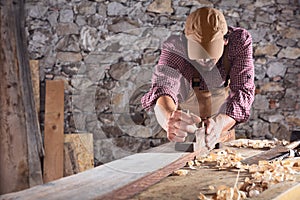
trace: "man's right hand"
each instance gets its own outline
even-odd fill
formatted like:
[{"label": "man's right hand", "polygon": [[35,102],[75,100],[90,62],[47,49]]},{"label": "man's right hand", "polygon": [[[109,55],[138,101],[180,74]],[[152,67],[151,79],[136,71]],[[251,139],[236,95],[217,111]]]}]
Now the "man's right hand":
[{"label": "man's right hand", "polygon": [[198,124],[201,122],[201,118],[192,113],[188,113],[181,110],[177,110],[177,106],[175,104],[173,100],[170,96],[163,96],[159,97],[154,108],[156,118],[158,122],[164,130],[166,130],[167,134],[167,138],[171,141],[180,142],[184,142],[186,137],[188,133],[194,133],[197,129],[196,124]]},{"label": "man's right hand", "polygon": [[192,113],[188,113],[181,110],[176,110],[171,113],[171,114],[166,123],[167,138],[171,141],[178,142],[184,142],[189,132],[190,133],[194,133],[198,129],[197,124],[201,123],[201,118],[198,116]]}]

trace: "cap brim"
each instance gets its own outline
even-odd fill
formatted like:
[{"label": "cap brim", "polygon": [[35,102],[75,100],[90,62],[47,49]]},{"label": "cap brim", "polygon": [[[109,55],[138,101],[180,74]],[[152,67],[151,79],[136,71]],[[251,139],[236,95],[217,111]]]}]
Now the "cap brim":
[{"label": "cap brim", "polygon": [[188,57],[192,60],[203,59],[218,59],[222,56],[224,48],[224,40],[222,39],[215,39],[215,40],[208,43],[201,43],[201,44],[193,39],[193,37],[191,37],[187,36]]}]

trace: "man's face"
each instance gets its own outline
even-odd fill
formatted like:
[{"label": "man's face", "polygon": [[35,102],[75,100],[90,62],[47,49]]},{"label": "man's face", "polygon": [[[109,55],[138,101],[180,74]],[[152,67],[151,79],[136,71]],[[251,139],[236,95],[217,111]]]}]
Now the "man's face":
[{"label": "man's face", "polygon": [[[205,49],[202,45],[195,40],[194,39],[193,35],[189,35],[191,36],[186,36],[188,40],[188,57],[198,63],[201,69],[205,71],[211,71],[214,67],[218,61],[220,59],[221,55],[218,56],[218,58],[211,57],[210,55]],[[222,40],[220,45],[218,49],[222,49],[223,52],[224,45],[225,47],[228,43],[228,41],[227,39],[223,39],[225,40]]]},{"label": "man's face", "polygon": [[211,71],[214,67],[216,64],[218,60],[216,59],[196,59],[195,61],[201,66],[201,70],[202,69],[205,71]]}]

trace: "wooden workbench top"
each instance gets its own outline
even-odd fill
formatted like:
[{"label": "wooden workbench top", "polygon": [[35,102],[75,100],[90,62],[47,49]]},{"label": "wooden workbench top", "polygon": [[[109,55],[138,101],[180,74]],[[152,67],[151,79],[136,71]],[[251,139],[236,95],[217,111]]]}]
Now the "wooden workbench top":
[{"label": "wooden workbench top", "polygon": [[[180,200],[185,199],[189,200],[198,199],[199,194],[200,192],[208,197],[212,197],[211,185],[216,187],[222,185],[230,187],[234,186],[237,178],[238,170],[233,169],[227,170],[219,170],[212,166],[203,164],[198,168],[197,166],[195,169],[183,168],[188,169],[189,173],[184,176],[169,176],[163,179],[158,183],[146,189],[146,190],[131,198],[131,200],[151,200],[155,199],[166,200],[170,199],[175,200]],[[300,199],[300,174],[294,174],[296,181],[287,181],[280,183],[274,185],[257,196],[248,199],[255,200],[285,200]],[[225,146],[222,148],[228,148],[240,154],[245,158],[256,155],[263,150],[247,148],[234,148]],[[238,180],[242,183],[246,177],[249,177],[249,173],[245,172],[240,172]]]}]

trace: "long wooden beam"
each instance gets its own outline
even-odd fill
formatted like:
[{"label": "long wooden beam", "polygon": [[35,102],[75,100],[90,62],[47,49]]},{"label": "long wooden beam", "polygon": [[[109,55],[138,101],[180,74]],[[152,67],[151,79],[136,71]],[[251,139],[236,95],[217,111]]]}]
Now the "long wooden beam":
[{"label": "long wooden beam", "polygon": [[[174,171],[183,167],[189,161],[193,160],[197,156],[207,153],[207,149],[202,149],[195,152],[187,153],[182,153],[174,152],[175,146],[174,142],[151,150],[151,156],[152,154],[156,157],[151,161],[151,159],[149,165],[155,165],[157,158],[158,157],[162,156],[163,162],[166,162],[164,166],[136,180],[121,187],[116,190],[110,192],[103,196],[102,195],[102,199],[126,199],[142,191],[152,185],[158,182],[169,175]],[[170,162],[164,160],[164,155],[169,157],[168,152],[176,159]]]},{"label": "long wooden beam", "polygon": [[25,0],[13,1],[15,0],[0,0],[0,64],[1,62],[0,71],[1,82],[0,85],[0,194],[4,194],[21,190],[38,185],[43,183],[42,176],[41,158],[43,157],[42,137],[40,132],[37,113],[35,109],[35,102],[33,96],[33,92],[26,41],[25,26]]},{"label": "long wooden beam", "polygon": [[63,199],[81,200],[84,199],[126,199],[140,192],[151,185],[154,184],[170,174],[175,170],[184,166],[187,161],[191,160],[196,156],[203,152],[183,153],[174,151],[174,143],[168,143],[160,147],[152,149],[151,152],[139,153],[117,160],[111,162],[81,173],[67,177],[41,185],[25,190],[0,196],[0,200],[10,200],[14,199],[31,200],[44,199],[42,200]]}]

